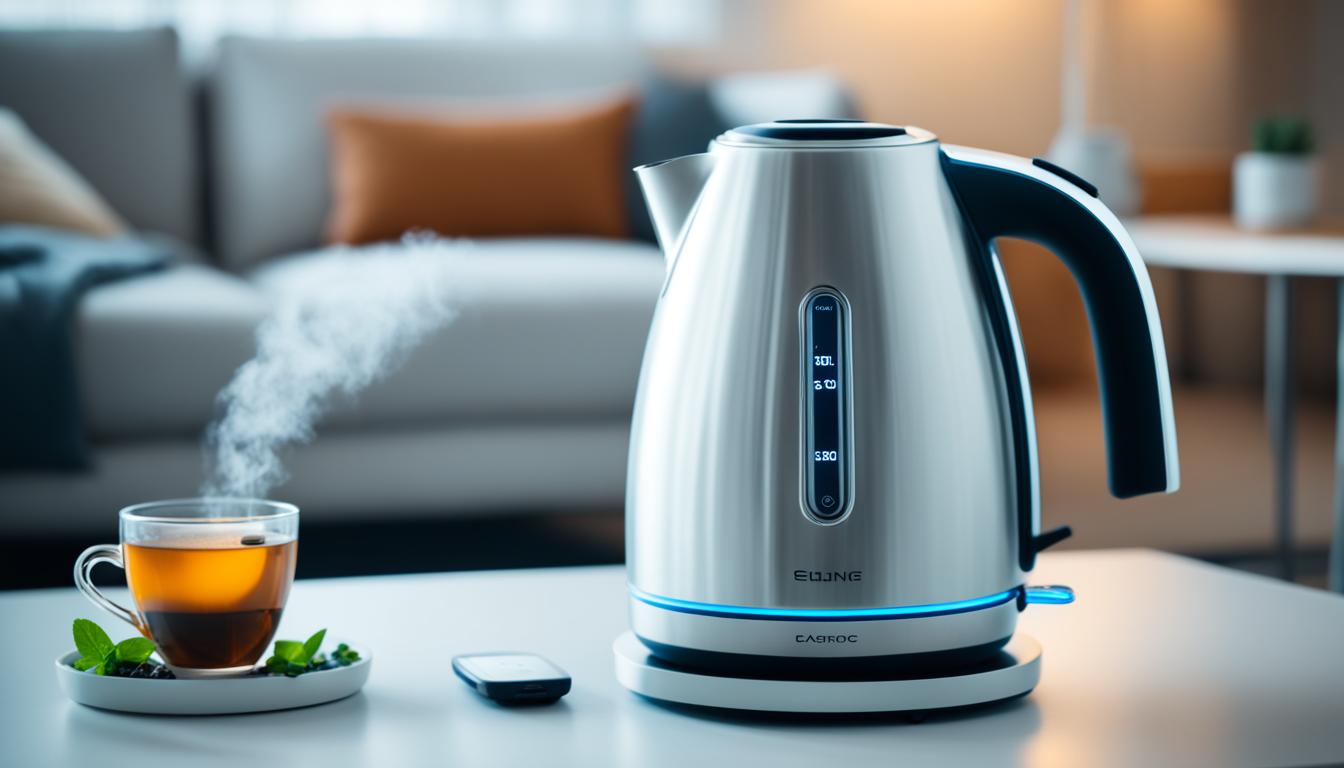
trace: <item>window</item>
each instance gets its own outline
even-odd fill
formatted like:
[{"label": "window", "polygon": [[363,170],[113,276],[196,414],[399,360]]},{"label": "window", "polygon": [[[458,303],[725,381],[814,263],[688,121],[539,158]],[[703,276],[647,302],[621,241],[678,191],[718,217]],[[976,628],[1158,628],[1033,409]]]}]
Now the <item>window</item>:
[{"label": "window", "polygon": [[178,30],[189,57],[203,54],[223,34],[293,37],[352,37],[359,36],[488,38],[495,37],[629,39],[658,44],[698,44],[712,42],[719,32],[722,0],[380,0],[371,3],[364,0],[0,0],[0,25],[36,27],[128,27],[170,24]]}]

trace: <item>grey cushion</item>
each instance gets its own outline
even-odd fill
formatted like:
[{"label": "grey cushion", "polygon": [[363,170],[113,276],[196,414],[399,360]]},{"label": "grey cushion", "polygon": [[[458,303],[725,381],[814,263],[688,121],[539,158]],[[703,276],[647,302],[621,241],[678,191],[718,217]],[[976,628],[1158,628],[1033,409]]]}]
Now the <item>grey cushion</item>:
[{"label": "grey cushion", "polygon": [[558,94],[590,92],[637,85],[643,75],[643,60],[635,49],[590,44],[560,44],[532,41],[508,43],[425,40],[273,40],[229,38],[222,41],[211,103],[214,132],[212,180],[218,253],[225,264],[236,271],[281,254],[317,247],[328,206],[327,146],[323,116],[333,106],[394,104],[478,108],[485,104],[536,99],[555,101]]},{"label": "grey cushion", "polygon": [[193,154],[193,119],[188,86],[179,67],[177,37],[170,28],[125,31],[60,31],[0,30],[0,105],[13,109],[37,135],[88,180],[128,222],[138,228],[164,232],[192,242],[198,241],[198,189],[196,160]]},{"label": "grey cushion", "polygon": [[[497,422],[580,421],[596,417],[624,418],[631,409],[645,337],[665,268],[654,247],[634,242],[581,239],[481,240],[457,273],[460,317],[413,352],[405,366],[352,401],[340,403],[323,423],[323,430],[358,430]],[[91,291],[76,318],[77,361],[88,428],[93,441],[104,443],[201,434],[213,414],[216,395],[253,351],[255,329],[285,281],[303,281],[318,255],[281,258],[246,279],[199,266],[184,266]]]}]

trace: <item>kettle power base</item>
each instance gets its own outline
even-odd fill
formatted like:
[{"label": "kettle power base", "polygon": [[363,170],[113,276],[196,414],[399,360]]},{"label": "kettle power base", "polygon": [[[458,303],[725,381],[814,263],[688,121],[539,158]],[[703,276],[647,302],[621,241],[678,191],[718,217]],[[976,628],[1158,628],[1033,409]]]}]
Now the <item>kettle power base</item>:
[{"label": "kettle power base", "polygon": [[992,703],[1028,694],[1040,680],[1041,647],[1034,639],[1019,632],[991,662],[924,678],[914,678],[828,681],[729,676],[690,670],[668,664],[653,656],[631,631],[626,631],[613,644],[617,680],[630,691],[657,700],[680,704],[762,712],[799,713],[848,713],[917,712]]}]

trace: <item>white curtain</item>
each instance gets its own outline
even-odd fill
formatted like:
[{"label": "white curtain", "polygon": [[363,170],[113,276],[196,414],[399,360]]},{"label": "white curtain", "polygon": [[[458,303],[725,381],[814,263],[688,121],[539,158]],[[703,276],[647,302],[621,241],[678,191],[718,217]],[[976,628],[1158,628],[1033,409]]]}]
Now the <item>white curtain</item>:
[{"label": "white curtain", "polygon": [[575,38],[625,38],[655,43],[691,45],[712,43],[719,32],[722,0],[0,0],[0,25],[12,27],[127,27],[168,24],[177,28],[188,54],[200,54],[223,34],[305,37],[391,36]]}]

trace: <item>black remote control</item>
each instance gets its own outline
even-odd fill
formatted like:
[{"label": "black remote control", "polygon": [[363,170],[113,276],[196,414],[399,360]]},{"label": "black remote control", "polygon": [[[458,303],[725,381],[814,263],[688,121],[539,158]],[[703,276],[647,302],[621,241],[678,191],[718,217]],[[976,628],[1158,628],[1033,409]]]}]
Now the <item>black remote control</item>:
[{"label": "black remote control", "polygon": [[456,675],[483,696],[502,704],[551,703],[568,693],[571,687],[571,677],[557,666],[540,656],[533,654],[510,652],[459,655],[452,659],[452,666]]}]

